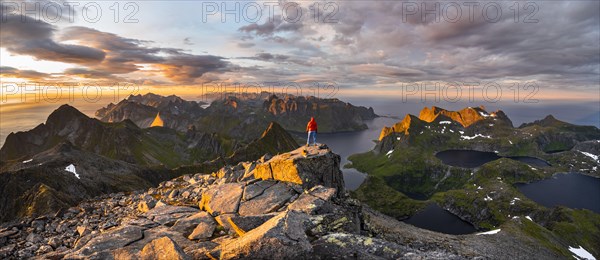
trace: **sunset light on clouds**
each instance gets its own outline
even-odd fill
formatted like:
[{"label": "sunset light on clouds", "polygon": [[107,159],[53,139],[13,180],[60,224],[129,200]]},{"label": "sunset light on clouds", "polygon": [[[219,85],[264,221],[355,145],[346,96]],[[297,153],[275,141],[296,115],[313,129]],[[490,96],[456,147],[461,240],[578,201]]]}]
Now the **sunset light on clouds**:
[{"label": "sunset light on clouds", "polygon": [[[470,2],[429,2],[419,3],[403,1],[293,2],[214,2],[168,1],[112,2],[79,2],[74,6],[62,2],[2,1],[1,72],[3,82],[36,82],[42,85],[69,82],[105,85],[111,82],[129,82],[144,87],[200,86],[207,83],[222,82],[245,84],[272,82],[283,84],[290,82],[335,82],[342,93],[369,90],[373,93],[395,93],[408,84],[480,83],[495,82],[506,88],[514,84],[535,83],[539,88],[540,98],[598,98],[599,64],[599,1],[567,1],[509,2],[483,2],[473,6]],[[316,6],[320,11],[316,17]]]}]

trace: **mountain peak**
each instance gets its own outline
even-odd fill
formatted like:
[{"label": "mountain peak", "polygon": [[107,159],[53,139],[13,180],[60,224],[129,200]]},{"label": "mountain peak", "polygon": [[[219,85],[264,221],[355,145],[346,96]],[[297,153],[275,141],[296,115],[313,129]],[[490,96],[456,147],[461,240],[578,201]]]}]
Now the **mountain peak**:
[{"label": "mountain peak", "polygon": [[490,116],[489,113],[481,108],[477,108],[469,107],[463,109],[459,111],[451,111],[438,107],[432,106],[432,108],[430,109],[426,107],[422,109],[419,115],[419,119],[428,122],[432,122],[436,120],[439,116],[443,115],[460,124],[464,127],[467,127],[476,122],[482,120],[486,117]]},{"label": "mountain peak", "polygon": [[410,132],[420,131],[426,124],[439,123],[445,121],[454,122],[461,125],[464,129],[471,126],[481,121],[488,120],[493,120],[493,124],[500,124],[512,127],[512,123],[503,111],[499,110],[490,113],[486,111],[484,106],[474,107],[467,107],[457,111],[451,111],[435,106],[430,107],[425,107],[421,110],[418,117],[410,114],[407,114],[403,120],[395,124],[391,127],[384,127],[380,134],[379,140],[382,140],[391,133],[402,133],[408,136]]},{"label": "mountain peak", "polygon": [[160,116],[160,112],[158,112],[154,120],[151,124],[150,127],[162,127],[164,126],[164,122]]},{"label": "mountain peak", "polygon": [[404,135],[408,135],[409,133],[409,129],[410,129],[414,126],[419,125],[423,125],[424,121],[419,118],[413,115],[409,114],[407,114],[403,120],[395,124],[391,127],[384,127],[381,132],[380,135],[379,140],[381,140],[388,135],[392,133],[403,133]]},{"label": "mountain peak", "polygon": [[70,121],[74,119],[82,119],[80,118],[91,119],[84,114],[74,107],[67,104],[63,104],[65,105],[62,105],[51,113],[48,117],[46,121],[46,125],[51,125],[64,123]]},{"label": "mountain peak", "polygon": [[275,133],[281,133],[286,132],[277,122],[273,121],[272,121],[264,132],[262,133],[261,138],[265,138],[266,136],[271,135]]},{"label": "mountain peak", "polygon": [[529,126],[536,125],[544,127],[550,127],[555,126],[553,127],[560,126],[569,125],[569,123],[557,119],[552,115],[547,115],[547,116],[540,120],[535,120],[534,122],[528,123],[524,123],[519,127],[521,128]]}]

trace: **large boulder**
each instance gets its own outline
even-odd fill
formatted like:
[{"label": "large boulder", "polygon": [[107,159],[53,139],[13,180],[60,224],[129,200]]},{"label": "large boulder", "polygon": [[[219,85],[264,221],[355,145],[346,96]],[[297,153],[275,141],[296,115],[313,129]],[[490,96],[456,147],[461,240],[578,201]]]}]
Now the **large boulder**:
[{"label": "large boulder", "polygon": [[203,192],[201,200],[199,204],[200,209],[204,210],[212,214],[217,213],[215,214],[235,213],[237,212],[243,192],[244,188],[244,183],[227,183],[212,187],[207,190]]},{"label": "large boulder", "polygon": [[267,214],[248,216],[241,216],[233,214],[226,214],[220,215],[216,218],[217,222],[231,233],[235,232],[237,235],[241,236],[253,229],[254,229],[261,225],[270,219],[278,215],[278,213],[271,213]]},{"label": "large boulder", "polygon": [[262,180],[264,181],[259,181],[255,183],[250,184],[245,187],[244,192],[242,199],[243,201],[247,201],[252,199],[262,194],[268,188],[274,185],[277,182],[270,180]]},{"label": "large boulder", "polygon": [[92,255],[100,255],[123,247],[143,238],[143,228],[135,226],[123,226],[98,235],[87,242],[81,249],[74,253],[71,257],[89,257]]},{"label": "large boulder", "polygon": [[257,215],[269,213],[273,212],[279,209],[291,198],[296,194],[294,190],[284,183],[280,182],[264,190],[261,195],[260,195],[242,203],[239,208],[239,215]]},{"label": "large boulder", "polygon": [[216,227],[216,223],[212,217],[207,217],[209,218],[202,218],[200,222],[196,226],[188,237],[188,239],[193,240],[202,240],[210,238],[213,234]]},{"label": "large boulder", "polygon": [[211,215],[204,211],[198,213],[188,217],[179,219],[175,223],[171,228],[173,230],[183,234],[185,237],[189,236],[199,224],[203,222],[208,223],[214,222]]},{"label": "large boulder", "polygon": [[172,226],[178,219],[182,218],[187,217],[194,214],[199,212],[199,210],[191,207],[167,205],[157,206],[142,215],[155,222],[164,225],[168,226]]},{"label": "large boulder", "polygon": [[309,216],[305,213],[294,211],[286,211],[272,218],[260,226],[246,233],[237,239],[231,241],[220,246],[220,259],[296,259],[308,257],[312,249],[307,236],[306,231],[310,223]]},{"label": "large boulder", "polygon": [[141,254],[141,259],[148,260],[175,260],[192,259],[188,256],[187,256],[180,246],[168,237],[166,236],[154,240],[149,243],[142,249]]},{"label": "large boulder", "polygon": [[258,179],[269,180],[269,179],[289,182],[302,185],[305,190],[308,190],[315,186],[320,185],[327,187],[335,188],[340,196],[344,193],[344,184],[343,175],[340,169],[340,156],[334,153],[324,145],[317,146],[301,147],[291,152],[275,156],[266,162],[257,165],[253,172],[254,177]]}]

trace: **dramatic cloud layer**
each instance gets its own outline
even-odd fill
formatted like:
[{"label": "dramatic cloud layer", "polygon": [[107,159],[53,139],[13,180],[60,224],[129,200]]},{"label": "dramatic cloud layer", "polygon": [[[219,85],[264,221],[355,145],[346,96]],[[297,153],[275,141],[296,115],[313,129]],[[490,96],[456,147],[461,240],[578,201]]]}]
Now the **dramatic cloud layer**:
[{"label": "dramatic cloud layer", "polygon": [[105,53],[101,50],[80,45],[66,44],[57,43],[53,39],[56,28],[50,24],[43,22],[39,22],[27,16],[8,14],[2,22],[2,29],[0,33],[0,46],[15,54],[29,55],[41,60],[47,60],[58,61],[81,64],[94,64],[102,61],[105,57]]},{"label": "dramatic cloud layer", "polygon": [[[299,2],[303,15],[299,20],[291,22],[283,17],[279,8],[275,16],[265,17],[255,23],[229,21],[224,23],[217,19],[211,23],[200,23],[182,14],[181,18],[166,20],[175,28],[188,28],[179,39],[159,38],[137,39],[122,31],[118,33],[69,24],[56,25],[43,22],[35,22],[26,16],[22,21],[20,15],[8,15],[7,20],[2,22],[1,39],[2,47],[12,54],[30,56],[40,60],[59,61],[77,66],[53,75],[22,69],[15,64],[2,64],[2,74],[25,78],[72,77],[95,79],[127,80],[165,85],[187,84],[194,85],[212,81],[239,82],[298,82],[333,81],[345,88],[374,88],[394,90],[403,84],[419,82],[472,82],[476,81],[515,82],[534,82],[544,88],[569,89],[594,93],[598,91],[600,78],[600,1],[474,2],[344,1],[324,8],[324,3],[320,3],[320,17],[314,17],[314,2]],[[211,46],[212,51],[205,53],[206,46]],[[280,1],[280,8],[290,2]]]}]

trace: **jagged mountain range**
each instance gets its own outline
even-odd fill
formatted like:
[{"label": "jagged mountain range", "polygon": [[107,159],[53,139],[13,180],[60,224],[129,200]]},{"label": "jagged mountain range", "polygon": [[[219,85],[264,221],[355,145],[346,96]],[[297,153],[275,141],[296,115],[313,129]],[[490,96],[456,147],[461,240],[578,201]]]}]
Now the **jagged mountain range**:
[{"label": "jagged mountain range", "polygon": [[[208,170],[217,169],[226,164],[236,164],[241,161],[254,160],[266,154],[274,155],[294,149],[299,146],[293,137],[274,121],[258,136],[244,145],[232,147],[233,141],[212,133],[208,134],[191,128],[182,133],[166,127],[155,127],[142,129],[129,120],[116,123],[107,123],[88,117],[70,105],[63,105],[50,114],[46,122],[28,131],[9,134],[0,152],[0,191],[3,195],[0,201],[0,221],[6,221],[18,217],[43,214],[106,193],[137,190],[150,187],[163,180],[199,169]],[[70,164],[78,174],[73,174],[66,169]]]},{"label": "jagged mountain range", "polygon": [[381,132],[376,150],[382,152],[391,150],[399,144],[407,145],[424,136],[432,137],[428,139],[430,146],[455,141],[451,146],[457,149],[479,148],[477,150],[496,151],[518,155],[537,155],[549,152],[570,150],[579,142],[589,140],[600,139],[600,133],[595,126],[579,126],[560,121],[550,115],[543,119],[531,123],[523,124],[517,128],[513,127],[512,122],[504,112],[500,110],[493,112],[486,111],[484,107],[468,107],[458,111],[451,111],[434,106],[430,108],[424,107],[418,116],[407,114],[403,120],[390,127],[384,127]]},{"label": "jagged mountain range", "polygon": [[112,103],[96,112],[96,116],[105,122],[118,122],[129,119],[142,128],[150,126],[158,111],[167,127],[182,131],[192,128],[209,133],[217,133],[243,141],[247,141],[252,139],[263,131],[271,121],[277,122],[285,129],[289,131],[303,132],[310,117],[316,117],[319,123],[319,131],[325,133],[361,130],[367,128],[363,121],[377,117],[372,108],[359,107],[336,99],[324,99],[313,97],[286,95],[282,97],[265,92],[260,95],[244,95],[233,93],[223,93],[218,96],[210,96],[214,99],[208,107],[204,109],[201,104],[191,101],[186,101],[172,96],[164,97],[153,94],[131,96],[115,105]]},{"label": "jagged mountain range", "polygon": [[153,128],[141,129],[130,120],[126,120],[116,123],[105,123],[87,116],[71,106],[63,105],[50,114],[46,122],[28,131],[9,134],[4,145],[0,150],[0,156],[3,161],[16,160],[27,160],[39,153],[49,149],[63,142],[69,142],[80,149],[110,158],[141,165],[154,165],[163,164],[170,167],[186,164],[192,164],[225,155],[223,147],[217,134],[211,134],[190,130],[183,134],[168,128]]},{"label": "jagged mountain range", "polygon": [[141,95],[132,95],[116,104],[112,103],[96,111],[95,116],[104,122],[120,122],[129,119],[141,128],[148,128],[158,113],[160,113],[161,117],[166,123],[166,127],[182,131],[187,131],[189,126],[193,125],[196,119],[208,114],[202,107],[205,103],[204,102],[188,101],[174,95],[168,96],[162,96],[151,93]]}]

